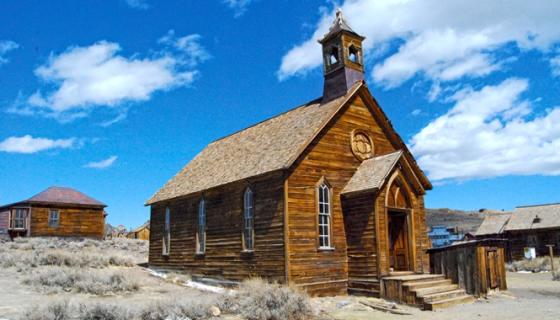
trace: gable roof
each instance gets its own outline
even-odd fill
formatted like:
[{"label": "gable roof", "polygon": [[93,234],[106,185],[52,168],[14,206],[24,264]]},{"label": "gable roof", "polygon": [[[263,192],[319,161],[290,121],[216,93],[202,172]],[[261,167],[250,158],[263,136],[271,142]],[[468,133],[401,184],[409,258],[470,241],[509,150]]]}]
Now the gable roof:
[{"label": "gable roof", "polygon": [[75,205],[99,207],[106,207],[107,205],[99,201],[88,196],[81,192],[71,188],[51,186],[45,190],[35,195],[28,199],[9,205],[2,206],[5,207],[20,204],[56,204]]},{"label": "gable roof", "polygon": [[482,223],[479,227],[475,234],[477,235],[488,235],[501,234],[504,230],[508,222],[511,217],[511,213],[492,213],[486,215]]},{"label": "gable roof", "polygon": [[[289,169],[313,140],[330,121],[357,93],[362,91],[367,92],[366,96],[378,107],[377,103],[371,96],[363,81],[358,81],[344,96],[325,102],[320,98],[233,134],[212,142],[189,163],[184,167],[147,201],[147,205],[199,192],[222,185],[280,170]],[[430,189],[431,185],[410,154],[406,146],[397,133],[393,132],[392,137],[397,140],[399,149],[404,150],[404,154],[410,157],[413,169],[421,180],[426,189]],[[395,130],[381,109],[377,107],[382,117],[383,124],[390,132]]]},{"label": "gable roof", "polygon": [[402,157],[403,153],[399,149],[399,151],[365,160],[361,164],[350,180],[343,189],[341,193],[346,194],[362,191],[379,189],[398,161]]},{"label": "gable roof", "polygon": [[[554,228],[560,228],[560,204],[549,204],[545,205],[541,205],[517,207],[514,211],[505,229],[506,231],[527,230]],[[536,223],[535,218],[538,216],[541,219]]]}]

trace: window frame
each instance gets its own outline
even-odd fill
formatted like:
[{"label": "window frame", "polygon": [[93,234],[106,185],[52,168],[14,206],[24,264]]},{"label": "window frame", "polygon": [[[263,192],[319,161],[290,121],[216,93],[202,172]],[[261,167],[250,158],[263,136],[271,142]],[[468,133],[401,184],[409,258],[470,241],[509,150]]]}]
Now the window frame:
[{"label": "window frame", "polygon": [[[13,217],[10,217],[10,223],[11,229],[21,230],[25,230],[26,228],[26,222],[29,211],[29,208],[14,208],[13,211]],[[19,212],[22,215],[18,215]]]},{"label": "window frame", "polygon": [[[255,233],[254,228],[255,212],[255,208],[254,193],[250,187],[247,187],[243,194],[243,212],[242,239],[242,248],[244,252],[253,252],[255,248]],[[249,242],[252,245],[248,246],[248,239],[250,239]]]},{"label": "window frame", "polygon": [[[333,205],[332,200],[333,199],[332,194],[333,194],[331,186],[325,178],[321,178],[315,187],[316,201],[315,201],[317,209],[316,208],[317,238],[316,236],[317,246],[318,250],[323,251],[331,251],[335,249],[333,245],[332,224],[332,209]],[[327,202],[321,201],[321,193],[326,187]],[[321,212],[321,204],[323,204],[323,208],[328,208],[327,212]],[[320,243],[322,238],[327,240],[326,245]],[[326,224],[321,222],[321,217],[326,217]],[[322,234],[322,230],[326,230],[327,234]],[[326,226],[326,228],[320,228]]]},{"label": "window frame", "polygon": [[[48,226],[51,228],[58,228],[60,224],[60,210],[56,209],[50,209],[49,211]],[[53,219],[53,213],[56,213],[56,219]],[[54,223],[55,222],[57,223]]]},{"label": "window frame", "polygon": [[170,208],[166,206],[165,210],[164,219],[164,224],[162,240],[162,255],[165,256],[169,256],[170,252],[171,236],[171,215]]},{"label": "window frame", "polygon": [[[196,243],[195,251],[197,255],[204,255],[206,251],[206,237],[207,221],[206,202],[204,198],[201,198],[198,204],[197,219]],[[202,219],[204,223],[201,224]]]}]

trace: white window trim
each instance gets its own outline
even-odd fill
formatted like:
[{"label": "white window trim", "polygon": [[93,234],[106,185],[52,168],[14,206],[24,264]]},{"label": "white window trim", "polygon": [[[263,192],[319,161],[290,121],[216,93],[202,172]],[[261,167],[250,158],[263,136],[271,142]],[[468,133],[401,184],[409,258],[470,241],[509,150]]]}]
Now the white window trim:
[{"label": "white window trim", "polygon": [[[332,199],[331,188],[325,181],[321,181],[321,182],[317,187],[317,210],[318,238],[318,246],[319,250],[334,250],[334,247],[332,245]],[[321,201],[321,195],[326,191],[327,197],[327,202]],[[321,245],[321,239],[326,239],[326,245]],[[322,234],[321,230],[324,229],[321,227],[326,227],[326,234]],[[325,216],[326,224],[321,222],[321,218]],[[321,207],[325,209],[322,213]]]},{"label": "white window trim", "polygon": [[[255,247],[254,239],[254,221],[255,217],[254,198],[254,194],[251,188],[247,188],[244,193],[243,201],[244,205],[243,212],[243,220],[242,243],[244,252],[253,252]],[[250,249],[247,245],[247,237],[246,233],[250,233],[250,240],[251,246]],[[250,220],[250,228],[247,226]]]},{"label": "white window trim", "polygon": [[[203,198],[199,201],[198,212],[198,219],[196,237],[196,255],[204,255],[206,251],[206,229],[207,217],[205,199]],[[203,225],[201,225],[201,217],[203,217],[204,221]],[[203,226],[202,235],[201,234],[201,230]],[[202,238],[202,242],[200,241]]]},{"label": "white window trim", "polygon": [[171,218],[169,206],[165,208],[164,225],[164,233],[162,239],[162,255],[167,256],[170,254],[171,232],[171,221],[170,223]]}]

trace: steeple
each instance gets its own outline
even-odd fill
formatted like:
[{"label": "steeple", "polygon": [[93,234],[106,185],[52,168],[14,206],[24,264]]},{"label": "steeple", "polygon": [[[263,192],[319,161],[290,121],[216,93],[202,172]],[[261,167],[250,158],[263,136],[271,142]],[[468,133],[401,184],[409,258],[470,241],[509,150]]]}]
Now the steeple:
[{"label": "steeple", "polygon": [[341,10],[338,8],[335,19],[328,32],[319,42],[322,46],[324,69],[324,85],[323,100],[328,101],[345,94],[351,88],[353,84],[364,79],[364,72],[362,50],[362,42],[365,38],[353,31],[346,21]]}]

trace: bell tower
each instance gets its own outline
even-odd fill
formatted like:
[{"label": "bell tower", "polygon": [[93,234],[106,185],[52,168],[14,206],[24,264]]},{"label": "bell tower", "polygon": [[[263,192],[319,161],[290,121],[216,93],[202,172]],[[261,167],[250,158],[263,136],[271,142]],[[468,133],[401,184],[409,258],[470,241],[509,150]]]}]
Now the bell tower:
[{"label": "bell tower", "polygon": [[351,88],[353,84],[364,79],[364,72],[362,48],[362,43],[365,38],[353,31],[349,26],[345,20],[341,10],[338,9],[333,23],[328,32],[319,42],[322,46],[324,77],[324,82],[323,101],[328,101],[343,95]]}]

